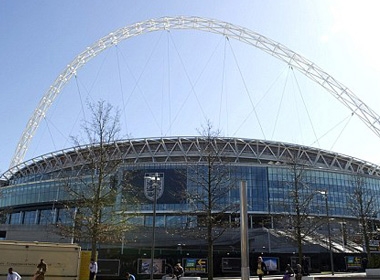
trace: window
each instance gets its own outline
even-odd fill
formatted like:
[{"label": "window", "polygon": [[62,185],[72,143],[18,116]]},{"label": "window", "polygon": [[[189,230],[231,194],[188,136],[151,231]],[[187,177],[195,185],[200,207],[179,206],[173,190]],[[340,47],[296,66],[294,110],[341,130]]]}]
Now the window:
[{"label": "window", "polygon": [[44,209],[39,211],[39,224],[45,225],[55,223],[55,217],[56,209]]},{"label": "window", "polygon": [[24,214],[23,224],[36,224],[36,217],[37,211],[35,210],[33,211],[26,211]]},{"label": "window", "polygon": [[23,213],[19,212],[16,212],[18,213],[12,213],[11,216],[10,220],[10,224],[21,224],[21,214]]}]

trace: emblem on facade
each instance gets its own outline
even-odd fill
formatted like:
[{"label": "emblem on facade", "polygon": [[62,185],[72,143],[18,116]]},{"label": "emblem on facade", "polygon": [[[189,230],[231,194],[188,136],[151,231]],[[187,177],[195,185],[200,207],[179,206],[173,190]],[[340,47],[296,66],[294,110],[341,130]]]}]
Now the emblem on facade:
[{"label": "emblem on facade", "polygon": [[144,194],[146,198],[152,201],[154,201],[154,195],[156,192],[156,199],[158,199],[163,196],[164,190],[164,174],[162,173],[145,173],[144,180]]}]

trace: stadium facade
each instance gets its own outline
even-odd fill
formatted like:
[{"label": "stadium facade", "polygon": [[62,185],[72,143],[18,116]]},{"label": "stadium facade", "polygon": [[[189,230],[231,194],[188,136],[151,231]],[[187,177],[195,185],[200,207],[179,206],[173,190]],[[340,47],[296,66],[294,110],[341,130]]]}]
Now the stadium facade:
[{"label": "stadium facade", "polygon": [[[224,163],[237,186],[226,193],[225,205],[240,202],[239,182],[247,181],[249,248],[251,254],[275,255],[287,259],[296,253],[297,247],[287,232],[295,215],[294,201],[291,197],[295,182],[295,175],[302,178],[302,189],[300,195],[312,197],[308,205],[308,215],[309,219],[329,218],[329,234],[332,239],[332,248],[337,267],[347,255],[364,253],[358,218],[353,214],[349,200],[355,189],[355,178],[360,177],[365,194],[373,197],[374,214],[371,225],[373,232],[377,230],[380,207],[380,168],[373,164],[349,156],[300,145],[261,140],[217,137],[211,140],[204,137],[178,137],[174,138],[154,138],[120,141],[109,144],[108,159],[122,161],[115,175],[133,170],[140,177],[135,180],[135,188],[146,188],[146,177],[154,175],[159,176],[163,194],[157,199],[156,212],[156,255],[179,258],[183,255],[206,257],[207,244],[204,238],[184,238],[180,231],[202,228],[201,218],[194,209],[191,201],[183,201],[177,194],[181,192],[196,192],[197,186],[190,178],[194,166],[207,166],[207,157],[204,152],[205,143],[210,143],[220,163]],[[0,209],[3,213],[0,226],[0,238],[10,240],[68,242],[73,241],[52,232],[51,227],[67,218],[67,210],[63,207],[66,197],[64,185],[68,177],[85,166],[93,146],[81,146],[44,155],[27,161],[5,172],[0,190]],[[102,248],[117,248],[118,252],[130,251],[132,256],[148,256],[151,242],[153,203],[147,198],[139,207],[139,217],[132,220],[139,227],[139,231],[126,233],[121,244],[102,244]],[[238,225],[239,214],[234,210],[225,213],[226,220],[231,221],[231,225],[215,243],[215,252],[223,256],[240,256],[240,234]],[[304,245],[304,253],[310,256],[328,253],[326,223],[321,225]],[[314,262],[320,268],[327,258],[319,257]],[[114,203],[126,203],[121,199],[116,199]],[[89,244],[83,243],[84,249]]]}]

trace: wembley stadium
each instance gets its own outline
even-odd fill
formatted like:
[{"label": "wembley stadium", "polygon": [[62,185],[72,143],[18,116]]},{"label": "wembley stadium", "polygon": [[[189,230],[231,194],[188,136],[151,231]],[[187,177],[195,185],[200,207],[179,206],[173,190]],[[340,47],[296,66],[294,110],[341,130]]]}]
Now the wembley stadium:
[{"label": "wembley stadium", "polygon": [[[121,41],[151,32],[174,30],[199,30],[223,36],[225,40],[234,39],[270,55],[286,65],[289,71],[295,70],[323,89],[361,121],[376,135],[380,137],[380,117],[347,88],[312,62],[279,43],[253,31],[228,23],[206,18],[177,16],[152,19],[121,28],[100,39],[73,59],[48,89],[29,120],[18,144],[9,168],[0,177],[0,239],[45,242],[63,242],[78,243],[83,250],[90,250],[92,245],[82,226],[89,208],[83,203],[91,194],[80,187],[102,177],[110,195],[100,209],[99,225],[112,218],[127,225],[123,230],[111,234],[97,245],[99,259],[119,260],[124,271],[128,268],[138,275],[147,276],[144,265],[159,262],[158,275],[165,275],[165,263],[183,262],[186,271],[195,274],[207,274],[208,251],[214,252],[213,269],[215,276],[241,274],[241,216],[242,186],[246,186],[248,246],[251,266],[260,254],[273,272],[280,272],[289,262],[295,267],[301,255],[307,258],[310,271],[342,271],[363,269],[360,260],[369,254],[379,252],[380,166],[352,156],[306,145],[290,143],[296,135],[278,122],[281,117],[271,111],[277,124],[291,140],[286,142],[248,138],[263,128],[265,122],[253,125],[257,120],[257,108],[245,87],[239,91],[247,95],[243,100],[234,87],[231,105],[238,112],[244,110],[238,105],[248,103],[248,113],[254,121],[236,113],[236,122],[244,122],[248,137],[212,135],[186,136],[188,132],[172,132],[172,122],[168,124],[170,134],[152,133],[149,126],[143,136],[105,142],[93,141],[89,144],[81,144],[45,150],[25,159],[31,141],[50,107],[66,85],[75,88],[79,97],[82,93],[77,71],[99,54],[118,45]],[[138,106],[132,102],[135,130],[148,125],[145,114],[136,115],[147,108],[165,108],[155,103],[160,99],[155,85],[153,102]],[[208,118],[190,106],[188,118],[195,123],[195,115],[202,115],[202,120]],[[72,113],[74,120],[61,120],[61,125],[74,125],[78,116]],[[183,115],[187,96],[178,108],[178,118]],[[188,83],[178,82],[179,91],[187,92],[182,87]],[[195,83],[190,83],[189,95],[195,91]],[[330,123],[330,112],[327,108],[324,117]],[[84,103],[71,101],[82,110]],[[216,103],[212,97],[202,102]],[[298,126],[284,117],[283,122]],[[183,130],[191,124],[177,125]],[[139,84],[129,82],[134,90]],[[77,83],[68,84],[74,76]],[[210,235],[214,246],[210,251]],[[201,97],[210,97],[207,90]],[[108,166],[104,174],[101,165]],[[225,122],[220,118],[217,123]]]},{"label": "wembley stadium", "polygon": [[[159,174],[164,193],[157,199],[156,225],[157,229],[156,246],[160,256],[176,258],[181,255],[188,256],[204,257],[208,245],[203,237],[184,237],[183,231],[198,230],[202,225],[200,211],[194,211],[191,201],[184,202],[176,193],[198,191],[191,178],[194,166],[207,168],[208,159],[204,146],[209,143],[220,164],[226,165],[233,182],[247,181],[247,192],[250,253],[277,256],[285,261],[294,255],[297,249],[288,231],[296,214],[291,207],[295,200],[290,197],[295,185],[293,178],[296,173],[303,178],[298,180],[300,196],[311,195],[312,199],[308,205],[308,218],[315,224],[318,217],[328,217],[331,231],[327,232],[326,219],[303,244],[304,255],[313,256],[312,266],[319,267],[328,266],[328,258],[322,256],[328,253],[327,234],[331,234],[336,269],[344,269],[344,256],[364,253],[358,218],[353,215],[347,196],[355,189],[353,178],[360,176],[364,181],[365,191],[375,198],[375,211],[379,211],[380,184],[379,167],[352,157],[313,148],[286,143],[234,138],[177,137],[173,138],[135,139],[108,144],[107,159],[121,162],[114,175],[133,170],[137,175],[133,187],[142,190],[147,174]],[[70,176],[81,169],[92,155],[92,146],[81,146],[44,155],[25,162],[7,172],[7,180],[2,181],[0,208],[4,214],[0,228],[3,239],[17,240],[71,242],[52,232],[51,226],[67,219],[63,201],[68,198],[65,193],[65,183]],[[130,250],[130,255],[141,257],[148,254],[151,240],[153,202],[146,200],[139,204],[140,216],[133,221],[139,230],[124,233],[123,243],[113,244],[103,244],[101,248],[116,248],[117,252]],[[240,215],[234,210],[224,212],[226,220],[230,221],[230,226],[214,244],[219,262],[222,257],[238,256],[240,240],[239,229],[235,222]],[[228,204],[240,202],[239,191],[231,187],[225,195],[224,203]],[[378,218],[375,214],[372,218],[374,231],[378,225]],[[116,199],[114,203],[123,203],[121,199]],[[87,246],[86,242],[82,242],[83,249]]]}]

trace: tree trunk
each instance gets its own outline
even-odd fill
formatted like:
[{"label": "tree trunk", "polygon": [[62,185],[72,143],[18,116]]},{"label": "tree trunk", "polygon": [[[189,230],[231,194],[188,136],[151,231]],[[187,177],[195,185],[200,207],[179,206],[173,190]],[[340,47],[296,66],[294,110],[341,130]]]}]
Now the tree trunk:
[{"label": "tree trunk", "polygon": [[211,240],[209,240],[208,245],[208,263],[207,261],[208,267],[208,280],[213,280],[213,241]]}]

